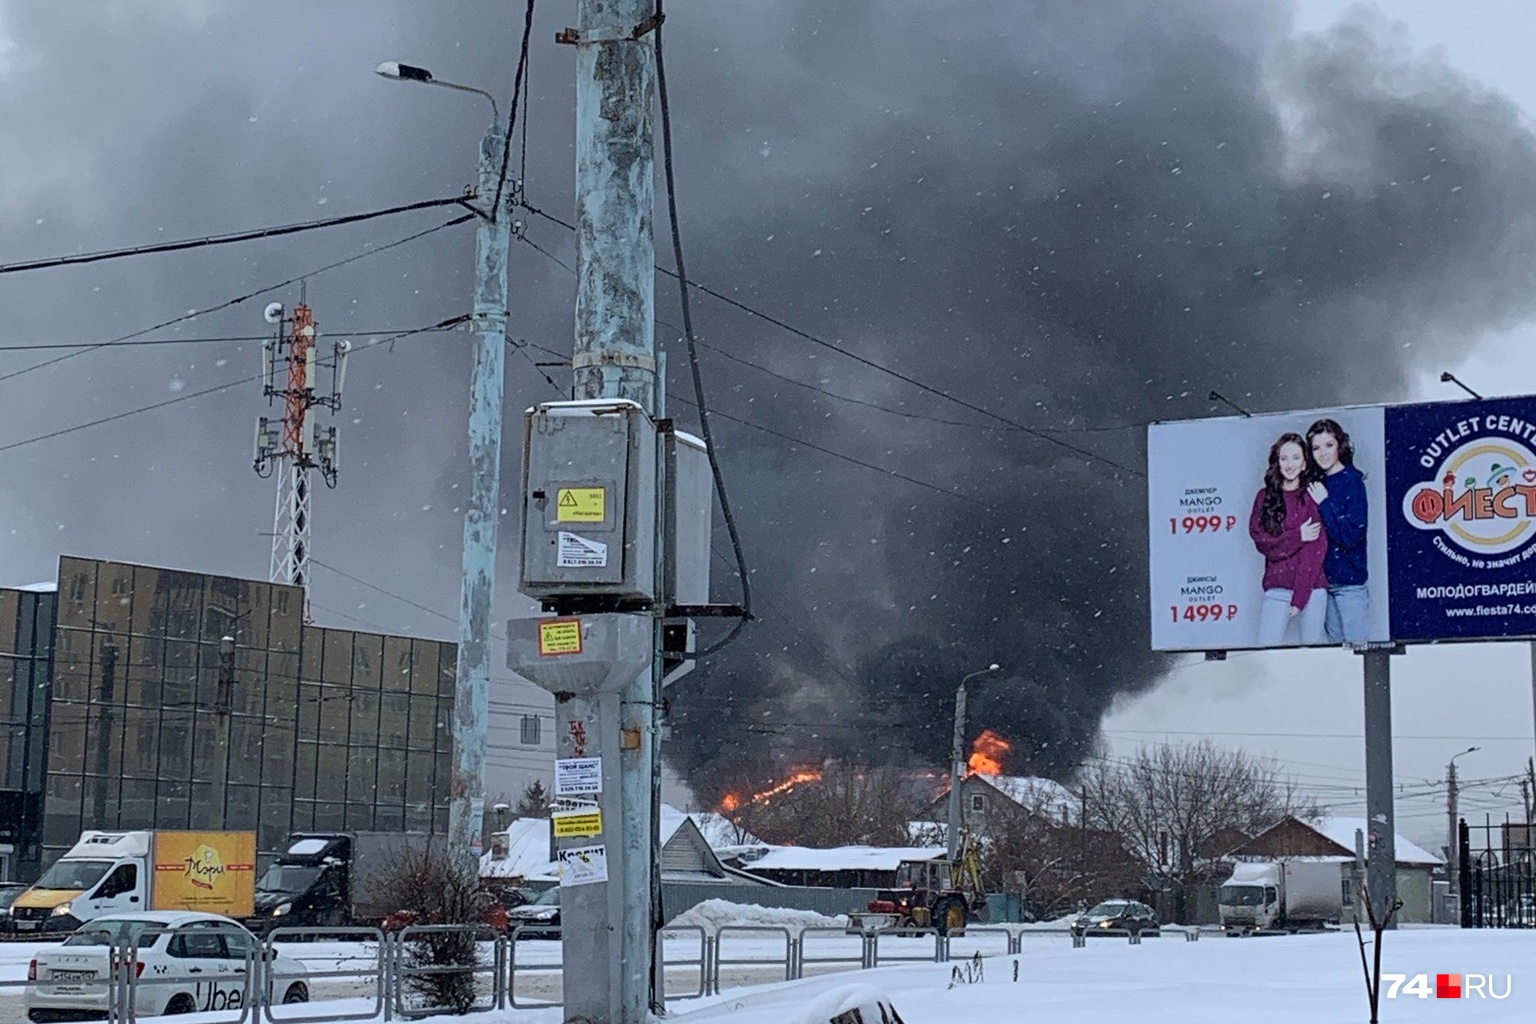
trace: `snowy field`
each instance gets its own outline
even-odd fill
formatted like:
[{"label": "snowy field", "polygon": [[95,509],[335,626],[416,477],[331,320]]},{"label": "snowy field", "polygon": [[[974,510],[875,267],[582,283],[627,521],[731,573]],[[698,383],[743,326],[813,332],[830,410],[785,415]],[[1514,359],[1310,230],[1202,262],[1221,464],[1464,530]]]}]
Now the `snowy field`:
[{"label": "snowy field", "polygon": [[[1066,936],[1026,931],[1021,956],[988,956],[980,980],[951,986],[954,970],[968,970],[960,955],[970,948],[995,953],[1004,937],[980,934],[954,943],[955,960],[949,964],[903,963],[868,971],[823,964],[829,974],[783,983],[783,968],[766,962],[782,956],[783,939],[760,933],[725,934],[723,957],[765,960],[764,964],[721,967],[723,995],[671,1002],[669,1020],[685,1024],[823,1024],[840,1009],[884,999],[910,1024],[1010,1021],[1081,1024],[1085,1020],[1133,1019],[1151,1024],[1222,1021],[1250,1024],[1358,1024],[1368,1019],[1359,956],[1353,933],[1237,939],[1208,934],[1192,943],[1173,933],[1135,945],[1107,937],[1075,950]],[[1525,1024],[1536,1019],[1536,931],[1467,931],[1419,927],[1387,936],[1383,970],[1403,975],[1472,974],[1495,975],[1495,991],[1513,990],[1507,999],[1437,999],[1403,993],[1382,1003],[1382,1022],[1466,1021],[1481,1024]],[[519,977],[519,999],[531,1001],[559,994],[559,948],[557,943],[519,942],[518,962],[541,965]],[[315,943],[301,952],[292,944],[285,950],[319,971],[369,955],[362,947]],[[316,997],[335,1013],[362,1012],[370,1005],[345,981],[316,981]],[[482,1024],[559,1024],[559,1009],[527,1009],[473,1015]],[[0,943],[0,981],[21,981],[34,948],[31,943]],[[809,938],[807,956],[856,954],[857,940],[817,934]],[[19,988],[0,988],[0,1024],[22,1022]],[[669,970],[669,990],[685,991],[697,988],[697,968]],[[668,942],[670,958],[691,957],[698,941],[681,936]],[[923,940],[904,940],[891,951],[923,955]],[[228,1014],[180,1018],[190,1024],[233,1020]],[[319,1006],[276,1008],[311,1015]]]}]

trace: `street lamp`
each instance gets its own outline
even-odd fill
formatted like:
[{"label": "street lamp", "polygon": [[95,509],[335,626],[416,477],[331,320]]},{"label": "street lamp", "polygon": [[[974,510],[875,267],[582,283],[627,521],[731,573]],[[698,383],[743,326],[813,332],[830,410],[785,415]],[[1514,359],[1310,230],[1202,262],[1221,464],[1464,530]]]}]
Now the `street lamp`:
[{"label": "street lamp", "polygon": [[1447,768],[1448,854],[1448,881],[1454,887],[1453,891],[1459,892],[1459,853],[1458,802],[1459,791],[1455,765],[1455,759],[1480,750],[1479,746],[1472,746],[1450,757]]},{"label": "street lamp", "polygon": [[996,671],[1001,667],[996,662],[987,667],[964,676],[957,687],[955,702],[955,718],[952,750],[951,785],[948,804],[947,847],[948,860],[953,864],[958,854],[958,838],[960,818],[960,785],[965,766],[963,749],[966,700],[966,684],[970,679]]},{"label": "street lamp", "polygon": [[494,96],[484,90],[452,82],[436,79],[429,70],[416,66],[388,60],[378,65],[375,72],[385,78],[435,85],[482,96],[491,104],[493,112],[493,122],[499,123],[499,109]]},{"label": "street lamp", "polygon": [[1443,371],[1440,377],[1441,383],[1452,383],[1468,393],[1472,398],[1481,400],[1483,396],[1473,390],[1449,371]]},{"label": "street lamp", "polygon": [[[1532,690],[1532,701],[1533,719],[1536,719],[1536,641],[1531,641],[1528,646],[1530,658],[1530,679]],[[1441,383],[1453,383],[1475,399],[1481,400],[1483,396],[1469,387],[1449,371],[1443,371],[1440,376]]]},{"label": "street lamp", "polygon": [[383,77],[444,87],[481,96],[490,101],[494,117],[481,143],[477,191],[476,275],[471,326],[476,338],[469,408],[468,453],[472,477],[465,513],[462,580],[453,723],[454,764],[451,778],[448,840],[451,859],[479,858],[483,820],[483,774],[487,732],[490,661],[490,628],[499,510],[507,292],[507,264],[511,233],[510,207],[514,189],[502,187],[506,136],[493,95],[479,89],[436,79],[425,68],[391,61],[380,64],[375,71]]}]

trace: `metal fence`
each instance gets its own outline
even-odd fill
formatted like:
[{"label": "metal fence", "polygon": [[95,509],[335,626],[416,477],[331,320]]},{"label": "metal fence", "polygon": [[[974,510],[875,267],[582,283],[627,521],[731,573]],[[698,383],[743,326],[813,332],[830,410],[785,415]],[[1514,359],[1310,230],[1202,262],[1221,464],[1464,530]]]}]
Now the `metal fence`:
[{"label": "metal fence", "polygon": [[1506,814],[1504,821],[1496,823],[1487,815],[1483,824],[1471,824],[1464,818],[1460,820],[1458,830],[1460,876],[1455,887],[1459,891],[1460,923],[1463,928],[1536,928],[1536,823],[1514,821]]},{"label": "metal fence", "polygon": [[[78,947],[97,951],[99,969],[59,966],[48,953],[73,947],[57,946],[39,954],[26,981],[0,981],[0,998],[24,994],[29,1004],[125,1024],[169,1012],[201,1012],[211,1024],[302,1024],[369,1019],[412,1020],[436,1013],[561,1006],[558,927],[538,926],[531,936],[497,934],[481,926],[414,926],[392,936],[373,928],[280,928],[258,941],[232,925],[202,928],[204,935],[226,937],[226,949],[244,949],[244,956],[203,961],[168,954],[158,947],[160,936],[187,932],[152,928],[132,936],[121,934],[108,946]],[[940,936],[935,929],[860,929],[843,926],[782,927],[722,925],[711,931],[701,927],[670,926],[661,933],[669,1001],[719,994],[723,989],[805,977],[831,970],[863,970],[896,963],[937,963],[1021,954],[1025,939],[1072,936],[1074,946],[1088,945],[1073,929],[975,925]],[[518,994],[519,977],[552,989],[548,998],[532,999]],[[1094,934],[1139,943],[1142,936],[1107,930]],[[449,979],[435,988],[454,997],[448,1004],[434,999],[432,979]],[[446,963],[445,946],[462,959]],[[672,980],[687,982],[682,991],[673,991]]]}]

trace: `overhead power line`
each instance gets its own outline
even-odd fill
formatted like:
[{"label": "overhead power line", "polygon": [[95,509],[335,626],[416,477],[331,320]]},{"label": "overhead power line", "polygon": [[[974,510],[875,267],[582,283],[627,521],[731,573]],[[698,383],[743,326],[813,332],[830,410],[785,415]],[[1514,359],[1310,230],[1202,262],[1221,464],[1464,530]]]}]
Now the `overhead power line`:
[{"label": "overhead power line", "polygon": [[[860,467],[934,491],[991,510],[993,506],[972,496],[874,464],[741,417],[711,408],[710,414]],[[575,271],[561,259],[534,243],[525,234],[522,239],[528,242],[534,249],[573,275]],[[533,363],[536,372],[559,393],[559,385]],[[656,322],[681,336],[682,330],[664,320],[657,318]],[[697,404],[679,396],[672,396],[673,400],[697,409]],[[716,347],[699,342],[699,346],[726,353]],[[519,347],[519,351],[533,364],[524,347]],[[563,354],[554,353],[564,358]],[[755,364],[747,363],[757,368]]]},{"label": "overhead power line", "polygon": [[341,259],[287,279],[238,295],[213,306],[188,312],[147,327],[101,342],[91,344],[76,352],[67,353],[0,376],[0,383],[98,349],[121,344],[165,328],[232,307],[260,296],[363,259],[402,246],[439,231],[475,219],[475,213],[462,215],[380,246],[366,248]]},{"label": "overhead power line", "polygon": [[[842,346],[825,340],[698,282],[690,281],[688,286],[742,311],[759,318],[815,345],[840,354],[852,360],[968,410],[988,417],[1045,442],[1085,458],[1139,478],[1146,478],[1144,472],[1055,436],[1052,431],[1022,423],[849,350]],[[575,231],[574,225],[528,204],[527,209],[533,214],[569,230]],[[655,270],[677,280],[676,273],[658,265]]]},{"label": "overhead power line", "polygon": [[186,250],[282,236],[366,221],[413,211],[455,205],[468,206],[472,194],[420,201],[367,212],[343,215],[311,221],[180,240],[4,264],[0,264],[0,275],[41,269],[96,262],[127,257]]},{"label": "overhead power line", "polygon": [[[264,378],[264,374],[256,374],[195,391],[183,393],[165,400],[5,444],[0,446],[0,453],[96,427],[245,385]],[[411,336],[448,328],[469,319],[468,315],[460,315],[429,326],[403,331],[393,336],[377,340],[353,355],[369,351]]]},{"label": "overhead power line", "polygon": [[[88,342],[66,342],[26,343],[14,345],[0,345],[0,354],[11,352],[71,349],[97,349],[105,347],[121,348],[232,343],[263,342],[271,340],[272,334],[256,335],[195,336],[132,340],[112,343]],[[386,336],[398,333],[398,329],[384,330],[350,330],[331,332],[336,337],[361,338]]]},{"label": "overhead power line", "polygon": [[[529,48],[535,4],[535,0],[527,0],[519,58],[514,77],[514,86],[510,107],[507,127],[504,139],[502,159],[495,197],[490,209],[494,218],[499,210],[510,158],[512,138],[517,121],[519,102],[523,95],[529,54]],[[525,111],[524,124],[523,160],[526,164],[526,130],[527,116]]]},{"label": "overhead power line", "polygon": [[739,531],[727,491],[711,429],[710,416],[692,323],[691,308],[677,202],[670,110],[663,42],[664,15],[662,0],[655,0],[655,47],[664,168],[664,179],[672,245],[679,291],[689,365],[702,438],[714,485],[734,557],[741,597],[741,610],[736,622],[724,637],[696,652],[694,657],[704,657],[723,648],[736,638],[752,617],[752,592],[750,576]]}]

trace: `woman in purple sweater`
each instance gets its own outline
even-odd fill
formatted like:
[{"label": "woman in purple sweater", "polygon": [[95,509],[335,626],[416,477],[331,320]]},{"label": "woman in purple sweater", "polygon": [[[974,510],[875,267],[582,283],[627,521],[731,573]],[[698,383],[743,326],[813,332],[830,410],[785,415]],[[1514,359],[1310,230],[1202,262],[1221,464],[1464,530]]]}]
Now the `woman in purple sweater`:
[{"label": "woman in purple sweater", "polygon": [[1307,484],[1320,476],[1303,435],[1286,432],[1271,446],[1263,487],[1256,496],[1250,518],[1250,536],[1266,563],[1263,578],[1264,598],[1258,625],[1258,643],[1264,647],[1286,644],[1288,628],[1293,619],[1297,620],[1300,644],[1323,643],[1328,598],[1323,564],[1329,548],[1318,505],[1308,492]]}]

